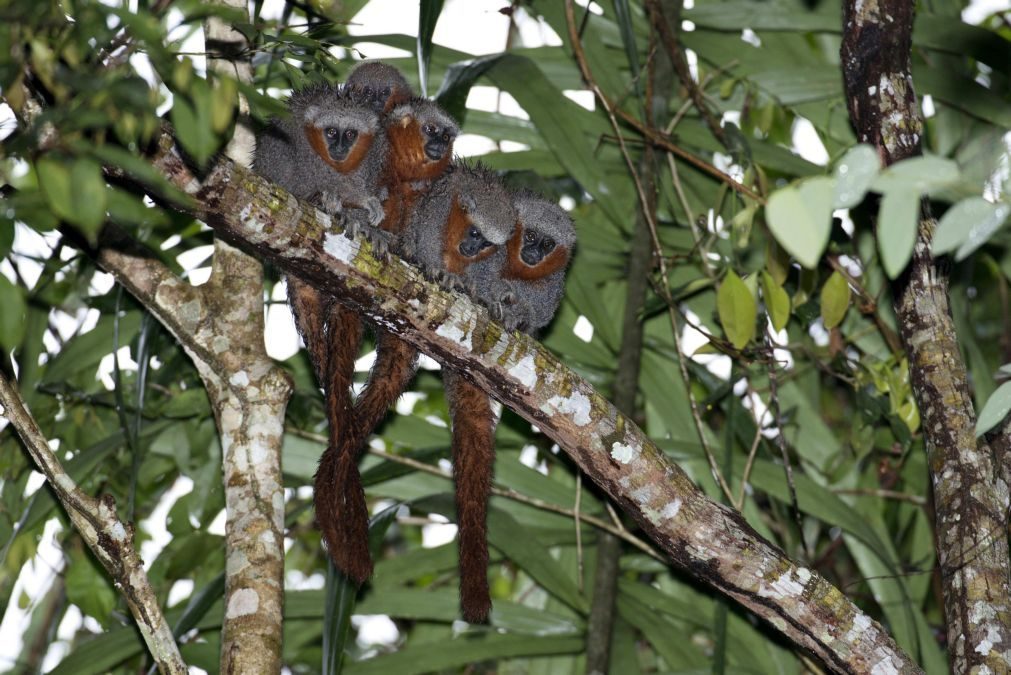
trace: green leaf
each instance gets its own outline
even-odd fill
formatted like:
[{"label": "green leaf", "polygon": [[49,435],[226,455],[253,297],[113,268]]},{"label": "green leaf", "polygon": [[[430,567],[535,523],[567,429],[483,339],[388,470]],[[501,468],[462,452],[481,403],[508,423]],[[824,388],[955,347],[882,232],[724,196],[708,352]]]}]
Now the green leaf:
[{"label": "green leaf", "polygon": [[393,653],[380,655],[366,660],[347,664],[345,671],[348,675],[385,675],[389,673],[409,675],[458,669],[478,662],[540,655],[581,653],[585,647],[584,637],[533,637],[525,635],[496,634],[489,632],[427,643],[414,642]]},{"label": "green leaf", "polygon": [[766,208],[766,218],[770,228],[778,243],[805,267],[815,268],[828,242],[831,229],[831,220],[835,181],[828,177],[817,177],[772,193]]},{"label": "green leaf", "polygon": [[12,219],[8,218],[8,213],[0,214],[0,258],[4,258],[11,251],[13,244],[15,232],[15,227]]},{"label": "green leaf", "polygon": [[979,415],[976,426],[976,437],[981,436],[1003,421],[1011,409],[1011,382],[1005,382],[993,392],[984,405]]},{"label": "green leaf", "polygon": [[71,563],[66,567],[67,599],[79,607],[82,612],[94,618],[104,625],[109,623],[111,612],[116,605],[118,597],[102,570],[98,568],[91,556],[83,553],[71,556]]},{"label": "green leaf", "polygon": [[878,243],[883,267],[889,278],[894,279],[904,270],[911,257],[916,239],[920,205],[919,192],[900,190],[885,192],[881,205],[878,218]]},{"label": "green leaf", "polygon": [[422,96],[427,96],[427,86],[428,74],[432,53],[432,38],[438,20],[442,11],[444,0],[420,0],[419,25],[417,40],[417,52],[419,79]]},{"label": "green leaf", "polygon": [[826,329],[831,329],[840,324],[848,309],[851,296],[851,291],[846,279],[836,270],[824,284],[821,294],[821,313]]},{"label": "green leaf", "polygon": [[850,208],[860,203],[876,177],[880,167],[880,161],[874,148],[866,144],[860,144],[850,149],[838,162],[833,173],[836,181],[833,203],[835,208]]},{"label": "green leaf", "polygon": [[737,349],[741,349],[748,344],[755,335],[755,324],[757,313],[755,299],[745,284],[734,271],[730,269],[720,286],[717,295],[717,305],[720,321],[727,337]]},{"label": "green leaf", "polygon": [[[447,70],[439,90],[435,96],[435,100],[441,106],[462,125],[467,115],[466,101],[471,88],[477,80],[491,68],[502,55],[498,54],[452,64]],[[471,126],[467,129],[472,133],[479,132]]]},{"label": "green leaf", "polygon": [[957,183],[960,177],[957,163],[952,160],[938,157],[915,157],[897,162],[880,172],[871,185],[874,190],[881,193],[897,192],[912,192],[919,195]]},{"label": "green leaf", "polygon": [[780,331],[785,327],[789,319],[791,307],[789,295],[776,281],[771,274],[763,270],[761,274],[761,280],[762,294],[768,316],[775,330]]},{"label": "green leaf", "polygon": [[189,94],[192,100],[177,94],[174,100],[171,115],[177,138],[184,149],[199,166],[204,166],[218,149],[219,141],[214,132],[213,117],[213,97],[207,82],[201,79],[196,79],[191,84]]},{"label": "green leaf", "polygon": [[942,217],[933,237],[932,251],[935,256],[950,252],[956,249],[955,258],[960,261],[985,243],[1003,225],[1011,211],[1011,205],[1004,203],[993,204],[980,197],[971,197],[954,204]]},{"label": "green leaf", "polygon": [[0,344],[6,354],[20,344],[24,336],[26,325],[26,306],[23,289],[8,280],[4,275],[0,274],[0,327]]}]

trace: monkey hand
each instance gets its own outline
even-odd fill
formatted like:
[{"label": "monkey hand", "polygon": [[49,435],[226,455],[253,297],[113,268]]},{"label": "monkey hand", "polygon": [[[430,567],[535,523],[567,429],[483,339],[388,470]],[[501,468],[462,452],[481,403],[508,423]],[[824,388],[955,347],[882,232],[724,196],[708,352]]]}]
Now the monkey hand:
[{"label": "monkey hand", "polygon": [[327,190],[318,192],[314,199],[327,214],[338,217],[338,221],[343,217],[345,206],[338,193]]},{"label": "monkey hand", "polygon": [[370,196],[365,200],[364,207],[368,214],[368,222],[373,228],[378,227],[385,217],[385,213],[381,199],[376,196]]},{"label": "monkey hand", "polygon": [[510,330],[517,328],[521,322],[518,289],[514,283],[501,279],[494,287],[488,302],[488,308],[493,319],[502,323]]},{"label": "monkey hand", "polygon": [[438,269],[433,273],[434,281],[447,290],[462,292],[472,297],[476,296],[476,289],[473,283],[462,275],[450,272],[444,269]]}]

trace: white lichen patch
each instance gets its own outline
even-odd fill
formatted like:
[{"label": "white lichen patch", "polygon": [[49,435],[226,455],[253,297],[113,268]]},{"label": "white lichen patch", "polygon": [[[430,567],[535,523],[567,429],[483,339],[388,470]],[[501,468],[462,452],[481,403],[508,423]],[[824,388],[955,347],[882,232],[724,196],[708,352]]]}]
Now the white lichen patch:
[{"label": "white lichen patch", "polygon": [[237,590],[229,599],[226,615],[230,619],[257,613],[259,605],[259,596],[254,590],[246,588]]},{"label": "white lichen patch", "polygon": [[994,649],[995,645],[1002,642],[1002,637],[998,627],[991,624],[987,628],[987,632],[986,636],[974,649],[975,652],[983,655],[988,655]]},{"label": "white lichen patch", "polygon": [[554,412],[569,416],[576,426],[583,427],[590,423],[591,402],[587,396],[581,392],[575,391],[570,397],[554,396],[541,407],[542,412],[550,415]]},{"label": "white lichen patch", "polygon": [[220,335],[215,335],[211,341],[211,348],[215,354],[221,354],[231,350],[231,345],[230,341],[226,336]]},{"label": "white lichen patch", "polygon": [[796,597],[802,594],[804,588],[803,584],[794,579],[791,571],[787,571],[769,586],[763,583],[759,587],[758,593],[760,597],[772,597],[777,598]]},{"label": "white lichen patch", "polygon": [[244,387],[249,385],[250,381],[248,374],[244,371],[240,371],[233,374],[229,379],[229,383],[234,386]]},{"label": "white lichen patch", "polygon": [[649,483],[633,490],[630,494],[630,496],[637,504],[644,505],[651,501],[655,492],[655,486]]},{"label": "white lichen patch", "polygon": [[447,321],[439,326],[436,332],[437,335],[451,341],[464,347],[469,351],[472,347],[470,333],[464,330],[454,321]]},{"label": "white lichen patch", "polygon": [[683,502],[680,498],[676,498],[672,501],[665,505],[661,511],[661,515],[665,520],[669,520],[675,518],[679,512]]},{"label": "white lichen patch", "polygon": [[349,239],[341,234],[334,234],[328,233],[324,235],[323,244],[323,250],[332,257],[344,263],[350,264],[360,249],[360,245],[356,240]]},{"label": "white lichen patch", "polygon": [[615,442],[612,446],[610,454],[613,459],[621,463],[626,465],[639,458],[641,451],[641,447]]},{"label": "white lichen patch", "polygon": [[898,675],[900,671],[899,670],[893,661],[891,655],[887,655],[882,658],[873,665],[871,669],[871,675]]},{"label": "white lichen patch", "polygon": [[854,643],[862,639],[863,635],[873,624],[872,620],[866,614],[858,613],[853,619],[851,626],[844,639],[848,643]]},{"label": "white lichen patch", "polygon": [[528,354],[508,370],[508,375],[516,380],[522,385],[528,389],[533,387],[536,383],[537,379],[535,362],[532,354]]},{"label": "white lichen patch", "polygon": [[121,522],[117,521],[109,528],[109,534],[114,541],[125,543],[128,537],[126,529]]}]

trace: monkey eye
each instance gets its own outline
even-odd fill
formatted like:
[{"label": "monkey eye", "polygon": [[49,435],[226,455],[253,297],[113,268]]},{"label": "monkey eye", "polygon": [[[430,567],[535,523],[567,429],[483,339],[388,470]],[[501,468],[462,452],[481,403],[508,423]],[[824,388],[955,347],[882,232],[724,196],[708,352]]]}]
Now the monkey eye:
[{"label": "monkey eye", "polygon": [[436,135],[438,131],[435,125],[431,123],[426,123],[423,127],[423,131],[426,135],[431,137]]},{"label": "monkey eye", "polygon": [[549,237],[545,237],[541,244],[542,248],[546,251],[552,250],[555,246],[555,241]]},{"label": "monkey eye", "polygon": [[355,129],[349,129],[344,132],[345,139],[349,141],[353,141],[358,137],[358,133]]},{"label": "monkey eye", "polygon": [[533,231],[528,231],[524,233],[524,241],[529,244],[536,242],[536,235]]},{"label": "monkey eye", "polygon": [[332,139],[337,137],[339,133],[338,129],[334,127],[327,127],[324,132],[327,137]]},{"label": "monkey eye", "polygon": [[471,227],[468,233],[470,237],[476,238],[480,236],[480,234],[479,230],[475,227]]},{"label": "monkey eye", "polygon": [[388,98],[391,95],[392,91],[391,87],[385,87],[382,92],[384,98]]},{"label": "monkey eye", "polygon": [[363,94],[367,97],[371,97],[373,93],[373,90],[371,86],[365,86],[363,90]]}]

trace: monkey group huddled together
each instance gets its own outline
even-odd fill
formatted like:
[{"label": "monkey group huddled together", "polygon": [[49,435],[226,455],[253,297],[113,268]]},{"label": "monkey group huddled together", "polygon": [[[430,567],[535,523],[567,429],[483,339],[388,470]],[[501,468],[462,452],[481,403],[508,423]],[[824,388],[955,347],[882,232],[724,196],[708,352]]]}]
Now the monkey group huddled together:
[{"label": "monkey group huddled together", "polygon": [[[390,250],[419,265],[429,277],[447,287],[468,292],[508,328],[532,333],[549,324],[561,300],[565,271],[576,241],[573,223],[561,206],[531,191],[510,191],[493,171],[453,158],[453,145],[460,128],[435,102],[416,96],[398,69],[378,61],[357,65],[343,85],[317,84],[295,91],[288,100],[289,117],[274,120],[258,137],[254,168],[260,174],[343,221],[348,236],[365,236],[381,254]],[[376,360],[362,392],[353,398],[354,366],[365,330],[361,316],[292,275],[288,275],[289,302],[325,397],[329,436],[314,482],[314,506],[325,545],[336,567],[359,584],[371,577],[372,563],[368,545],[368,510],[357,464],[370,435],[408,385],[417,367],[417,350],[393,335],[375,327]],[[459,372],[446,367],[443,374],[450,411],[458,529],[461,607],[464,618],[472,622],[486,621],[491,605],[487,576],[486,514],[491,484],[497,419],[488,396]]]}]

